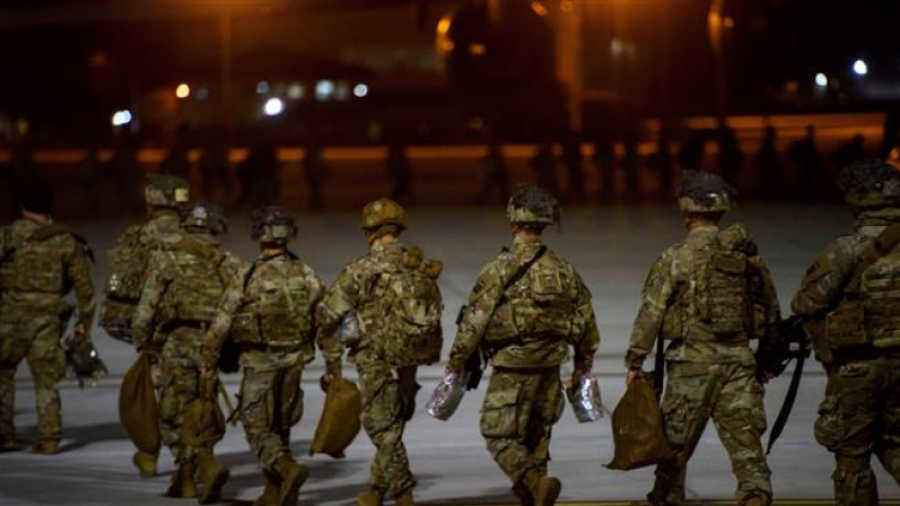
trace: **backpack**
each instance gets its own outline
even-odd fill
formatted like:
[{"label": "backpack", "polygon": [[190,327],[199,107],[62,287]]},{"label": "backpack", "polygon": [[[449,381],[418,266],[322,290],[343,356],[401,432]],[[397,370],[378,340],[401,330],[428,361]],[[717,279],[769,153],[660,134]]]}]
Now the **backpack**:
[{"label": "backpack", "polygon": [[29,293],[39,293],[65,295],[72,287],[65,271],[62,255],[54,250],[57,246],[47,243],[52,239],[65,235],[74,238],[87,257],[93,262],[93,254],[84,239],[58,224],[50,224],[34,230],[25,240],[18,244],[13,244],[0,259],[0,267],[3,273],[3,284],[6,288]]},{"label": "backpack", "polygon": [[900,346],[900,251],[895,250],[880,258],[862,272],[860,280],[860,293],[864,316],[864,324],[867,340],[877,348],[886,348]]},{"label": "backpack", "polygon": [[693,271],[694,277],[694,313],[699,326],[720,339],[727,340],[746,332],[747,336],[752,335],[753,310],[749,283],[750,267],[747,255],[735,244],[729,242],[729,234],[744,229],[739,226],[734,226],[719,233],[716,240],[695,250]]},{"label": "backpack", "polygon": [[146,280],[146,273],[151,253],[158,248],[142,226],[129,228],[109,251],[109,257],[111,273],[106,286],[104,299],[100,311],[99,324],[111,337],[131,343],[131,323]]},{"label": "backpack", "polygon": [[361,314],[380,313],[381,327],[372,332],[376,355],[395,367],[432,364],[439,361],[443,343],[441,319],[443,308],[442,298],[436,281],[442,269],[442,264],[435,260],[424,260],[418,247],[404,252],[403,264],[392,264],[379,274],[370,293],[370,303],[361,310]]},{"label": "backpack", "polygon": [[159,324],[164,328],[178,325],[185,322],[210,323],[216,314],[226,287],[227,276],[222,272],[226,254],[217,248],[199,243],[189,239],[184,239],[171,247],[171,257],[175,265],[175,272],[162,300]]}]

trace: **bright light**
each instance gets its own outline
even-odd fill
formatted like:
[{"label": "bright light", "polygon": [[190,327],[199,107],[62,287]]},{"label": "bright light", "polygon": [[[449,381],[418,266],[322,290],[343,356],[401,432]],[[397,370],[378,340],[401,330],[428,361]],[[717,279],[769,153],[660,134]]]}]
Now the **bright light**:
[{"label": "bright light", "polygon": [[322,80],[317,83],[315,89],[315,96],[318,101],[322,101],[329,100],[335,92],[335,82],[328,80]]},{"label": "bright light", "polygon": [[264,94],[268,93],[270,89],[270,85],[267,81],[263,80],[258,82],[255,89],[257,94],[263,95]]},{"label": "bright light", "polygon": [[361,98],[365,97],[369,94],[369,89],[367,85],[363,84],[358,84],[354,87],[353,92],[354,96]]},{"label": "bright light", "polygon": [[819,87],[824,88],[828,86],[828,78],[825,74],[820,72],[816,74],[815,79],[815,84]]},{"label": "bright light", "polygon": [[287,92],[288,97],[293,100],[297,100],[303,98],[305,91],[303,85],[299,83],[293,83],[288,87]]},{"label": "bright light", "polygon": [[190,96],[191,90],[188,84],[182,83],[177,86],[176,91],[176,96],[180,99],[184,99]]},{"label": "bright light", "polygon": [[278,115],[282,113],[284,109],[284,104],[282,100],[278,98],[271,98],[267,100],[264,106],[264,113],[268,116],[274,116]]},{"label": "bright light", "polygon": [[132,113],[128,110],[121,110],[115,112],[112,116],[112,125],[116,127],[120,127],[129,124],[132,120]]},{"label": "bright light", "polygon": [[867,63],[861,59],[857,59],[853,66],[853,72],[860,76],[865,76],[869,71]]}]

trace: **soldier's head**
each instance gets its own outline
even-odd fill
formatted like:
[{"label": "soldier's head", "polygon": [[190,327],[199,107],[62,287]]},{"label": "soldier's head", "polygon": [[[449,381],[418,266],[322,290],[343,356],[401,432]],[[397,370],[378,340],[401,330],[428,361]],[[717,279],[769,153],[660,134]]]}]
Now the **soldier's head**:
[{"label": "soldier's head", "polygon": [[879,159],[863,159],[855,162],[841,170],[837,186],[845,193],[845,201],[852,206],[859,209],[866,209],[892,207],[900,206],[900,171],[894,166]]},{"label": "soldier's head", "polygon": [[52,190],[43,184],[36,183],[27,186],[24,190],[21,197],[21,203],[23,215],[33,217],[48,217],[52,212],[54,197]]},{"label": "soldier's head", "polygon": [[507,217],[511,224],[514,232],[525,231],[540,235],[546,226],[551,225],[559,220],[559,206],[557,201],[552,195],[535,185],[528,183],[517,185],[508,201],[507,210]]},{"label": "soldier's head", "polygon": [[177,176],[166,174],[160,174],[149,177],[144,192],[146,204],[150,212],[161,209],[169,209],[176,210],[189,202],[190,198],[189,185],[185,180]]},{"label": "soldier's head", "polygon": [[182,229],[189,233],[196,234],[207,234],[215,236],[219,236],[227,232],[228,227],[228,223],[220,208],[210,203],[201,200],[192,204],[181,207],[181,225]]},{"label": "soldier's head", "polygon": [[278,249],[285,248],[290,241],[297,237],[298,229],[296,222],[287,209],[277,206],[266,206],[254,210],[252,214],[252,239],[260,243],[263,249],[273,248]]},{"label": "soldier's head", "polygon": [[737,191],[717,175],[702,171],[686,170],[683,180],[678,192],[678,205],[688,224],[695,222],[705,222],[718,223],[722,216],[736,204]]},{"label": "soldier's head", "polygon": [[369,244],[386,237],[397,238],[407,227],[406,214],[402,206],[393,200],[382,198],[369,203],[363,208],[360,225],[365,234]]}]

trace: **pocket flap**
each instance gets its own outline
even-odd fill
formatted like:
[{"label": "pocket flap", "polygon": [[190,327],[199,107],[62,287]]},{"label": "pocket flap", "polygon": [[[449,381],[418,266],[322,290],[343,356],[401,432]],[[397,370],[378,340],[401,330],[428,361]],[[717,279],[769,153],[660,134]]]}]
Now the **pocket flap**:
[{"label": "pocket flap", "polygon": [[518,402],[518,392],[515,390],[505,390],[507,391],[492,392],[487,395],[485,399],[484,406],[485,410],[499,409],[510,406],[515,406]]}]

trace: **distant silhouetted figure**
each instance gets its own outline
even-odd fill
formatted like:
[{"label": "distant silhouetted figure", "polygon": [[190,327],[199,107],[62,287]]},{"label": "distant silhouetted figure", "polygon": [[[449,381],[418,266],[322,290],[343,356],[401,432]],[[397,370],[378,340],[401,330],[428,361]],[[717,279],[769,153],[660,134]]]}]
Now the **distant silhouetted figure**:
[{"label": "distant silhouetted figure", "polygon": [[401,204],[409,202],[412,183],[412,170],[410,161],[406,153],[405,147],[400,143],[393,143],[389,147],[385,165],[386,171],[392,182],[391,198]]},{"label": "distant silhouetted figure", "polygon": [[17,189],[16,194],[19,195],[23,189],[31,185],[37,184],[41,180],[40,167],[34,157],[34,153],[30,141],[26,138],[21,141],[12,151],[10,163],[11,173],[14,187]]},{"label": "distant silhouetted figure", "polygon": [[178,176],[187,181],[190,181],[191,164],[188,158],[188,151],[186,146],[177,142],[169,151],[165,158],[160,163],[159,168],[159,172]]},{"label": "distant silhouetted figure", "polygon": [[600,181],[600,185],[599,198],[601,202],[613,196],[615,188],[614,181],[614,174],[616,163],[615,149],[611,138],[606,135],[596,140],[592,157],[593,162],[597,170]]},{"label": "distant silhouetted figure", "polygon": [[900,146],[900,110],[896,109],[892,109],[887,113],[883,129],[883,134],[882,143],[880,149],[880,156],[884,158],[888,158],[893,149]]},{"label": "distant silhouetted figure", "polygon": [[120,200],[120,207],[128,213],[141,213],[145,212],[143,199],[138,196],[144,183],[145,177],[144,171],[139,162],[137,149],[129,135],[119,139],[111,157],[105,167],[105,175],[112,183]]},{"label": "distant silhouetted figure", "polygon": [[668,128],[662,127],[657,140],[657,149],[654,158],[653,168],[659,173],[660,179],[660,183],[658,191],[658,197],[664,200],[668,200],[673,194],[674,162],[670,147],[670,137]]},{"label": "distant silhouetted figure", "polygon": [[703,165],[707,136],[706,132],[699,130],[694,130],[689,132],[687,138],[682,145],[679,154],[678,161],[682,169],[703,170]]},{"label": "distant silhouetted figure", "polygon": [[254,208],[264,205],[278,205],[279,173],[279,164],[275,147],[265,142],[260,142],[252,147],[246,159],[239,164],[237,168],[238,177],[241,184],[241,205]]},{"label": "distant silhouetted figure", "polygon": [[810,125],[806,127],[806,136],[803,140],[795,141],[789,149],[789,156],[793,164],[798,168],[799,174],[799,187],[797,193],[800,197],[808,200],[815,197],[818,177],[821,170],[821,164],[815,138],[816,132],[814,126]]},{"label": "distant silhouetted figure", "polygon": [[571,203],[578,205],[582,205],[586,202],[585,181],[585,177],[583,165],[584,159],[581,149],[581,144],[576,134],[570,133],[563,142],[562,149],[562,163],[566,167],[568,174],[568,187],[566,193],[566,200]]},{"label": "distant silhouetted figure", "polygon": [[198,163],[198,167],[202,181],[202,193],[205,198],[227,207],[231,205],[234,198],[233,187],[230,170],[230,162],[227,149],[222,141],[214,140],[209,142],[201,154]]},{"label": "distant silhouetted figure", "polygon": [[491,142],[488,147],[488,152],[482,160],[480,165],[481,185],[477,198],[477,203],[480,205],[488,204],[493,194],[496,194],[500,202],[505,202],[509,197],[508,171],[506,162],[503,156],[502,147],[498,142]]},{"label": "distant silhouetted figure", "polygon": [[623,168],[626,186],[626,192],[629,198],[636,199],[640,193],[640,155],[638,149],[638,143],[639,141],[637,133],[633,132],[628,134],[625,143],[625,152],[623,162]]},{"label": "distant silhouetted figure", "polygon": [[535,173],[538,186],[554,195],[557,199],[560,195],[560,189],[556,171],[556,160],[553,153],[553,145],[549,142],[542,142],[539,146],[531,161],[531,165]]},{"label": "distant silhouetted figure", "polygon": [[768,125],[765,129],[763,139],[755,159],[755,164],[760,176],[762,193],[764,197],[769,198],[779,199],[783,197],[783,169],[777,149],[777,133],[775,128]]},{"label": "distant silhouetted figure", "polygon": [[324,204],[322,192],[322,187],[330,172],[330,168],[324,157],[324,152],[322,147],[318,143],[312,142],[307,146],[302,163],[310,194],[310,199],[309,206],[312,211],[320,211],[324,209]]},{"label": "distant silhouetted figure", "polygon": [[740,180],[739,180],[743,165],[743,155],[736,135],[735,128],[719,128],[719,166],[720,172],[723,178],[735,187],[740,188]]},{"label": "distant silhouetted figure", "polygon": [[97,218],[101,210],[100,205],[101,199],[97,198],[97,195],[102,192],[103,172],[103,168],[98,155],[98,151],[94,146],[88,149],[84,158],[79,164],[77,171],[77,178],[82,200],[86,205],[86,209],[91,218]]},{"label": "distant silhouetted figure", "polygon": [[855,161],[865,158],[865,141],[864,136],[860,134],[856,134],[849,142],[843,143],[839,146],[835,153],[835,161],[839,169],[850,165]]}]

